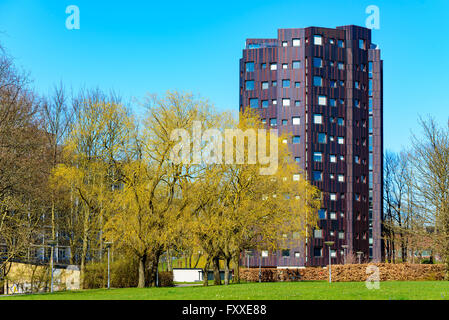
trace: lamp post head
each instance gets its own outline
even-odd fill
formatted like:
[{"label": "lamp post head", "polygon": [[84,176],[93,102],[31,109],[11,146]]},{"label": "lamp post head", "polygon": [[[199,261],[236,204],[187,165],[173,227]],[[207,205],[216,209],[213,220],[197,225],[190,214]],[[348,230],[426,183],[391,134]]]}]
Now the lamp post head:
[{"label": "lamp post head", "polygon": [[356,251],[357,255],[361,256],[363,253],[362,251],[357,251],[357,253]]},{"label": "lamp post head", "polygon": [[112,242],[104,242],[104,244],[106,248],[110,248],[112,246]]},{"label": "lamp post head", "polygon": [[346,245],[342,245],[340,246],[344,249],[347,249],[348,247],[348,245],[344,244]]},{"label": "lamp post head", "polygon": [[334,243],[334,241],[325,241],[324,243],[329,246],[332,246]]},{"label": "lamp post head", "polygon": [[55,240],[51,240],[47,241],[47,244],[52,247],[55,247],[57,245],[57,241]]}]

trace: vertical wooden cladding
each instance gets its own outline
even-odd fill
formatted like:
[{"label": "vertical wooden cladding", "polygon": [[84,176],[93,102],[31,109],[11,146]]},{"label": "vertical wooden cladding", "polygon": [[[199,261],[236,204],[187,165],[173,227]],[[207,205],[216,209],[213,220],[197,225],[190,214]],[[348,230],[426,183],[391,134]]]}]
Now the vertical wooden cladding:
[{"label": "vertical wooden cladding", "polygon": [[[351,251],[363,251],[367,257],[369,253],[368,236],[363,239],[369,228],[368,213],[369,186],[368,181],[364,182],[361,177],[369,177],[368,162],[369,154],[368,143],[368,62],[374,60],[375,75],[373,83],[375,92],[374,117],[379,119],[374,121],[375,141],[374,150],[381,150],[382,136],[381,130],[382,102],[381,79],[381,61],[378,53],[371,53],[371,30],[355,26],[345,26],[334,29],[314,27],[299,29],[278,29],[278,39],[247,39],[247,48],[252,44],[261,44],[259,49],[244,49],[240,65],[242,90],[240,96],[241,105],[247,106],[250,97],[259,98],[259,105],[262,100],[269,100],[267,109],[260,108],[261,117],[266,119],[268,127],[270,118],[276,118],[280,132],[287,132],[301,137],[301,144],[292,144],[289,140],[289,147],[294,157],[301,157],[301,165],[310,179],[314,170],[323,172],[323,182],[311,182],[323,191],[323,206],[327,211],[328,217],[318,223],[323,232],[323,239],[310,239],[307,252],[303,252],[302,244],[295,244],[290,251],[301,250],[301,259],[283,257],[277,252],[278,265],[326,265],[328,261],[328,250],[323,244],[326,239],[336,241],[333,247],[337,252],[337,258],[332,260],[335,264],[343,262],[343,257],[340,253],[342,244],[348,244]],[[381,194],[381,156],[375,158],[374,167],[375,194]],[[381,209],[382,205],[381,197],[375,196],[375,216],[373,232],[380,235]],[[245,80],[255,80],[255,90],[249,92],[244,90]],[[255,71],[246,73],[244,64],[249,61],[255,62]],[[312,116],[316,113],[323,114],[323,124],[314,124]],[[323,68],[317,68],[313,66],[313,57],[323,58]],[[317,103],[319,95],[326,95],[328,104],[322,107]],[[313,76],[320,76],[323,80],[323,85],[319,87],[313,85]],[[326,133],[328,141],[324,144],[318,143],[318,133]],[[313,152],[322,152],[322,162],[313,162]],[[323,248],[323,257],[314,257],[314,246]],[[331,118],[344,118],[344,126],[329,122]],[[322,35],[323,45],[314,45],[314,35]],[[293,116],[300,116],[300,125],[292,125],[291,120]],[[282,98],[290,98],[290,107],[282,107]],[[301,67],[297,70],[292,68],[293,61],[301,61]],[[285,79],[290,80],[290,87],[284,89],[281,82]],[[261,90],[262,81],[269,81],[269,89]],[[270,62],[277,62],[277,71],[270,71]],[[337,163],[330,163],[329,159],[330,155],[337,155]],[[359,49],[359,39],[365,40],[365,48]],[[292,46],[293,39],[300,39],[300,46]],[[337,194],[337,201],[330,201],[330,193]],[[344,137],[345,141],[343,145],[337,143],[337,137]],[[344,174],[344,182],[338,182],[337,174]],[[330,99],[335,99],[336,104],[335,108],[329,105]],[[338,237],[338,232],[345,232],[345,240]],[[380,252],[380,241],[372,246]],[[337,46],[338,40],[344,40],[344,47]],[[339,62],[344,63],[344,71],[337,67]],[[328,219],[331,212],[336,214],[336,219]],[[330,85],[331,80],[338,82],[336,88]],[[354,156],[360,158],[360,163],[355,163]],[[277,81],[277,87],[272,87],[272,81]],[[355,80],[360,84],[359,88],[354,87]],[[300,82],[300,88],[295,88],[295,82]],[[333,180],[329,177],[332,172],[336,176]],[[282,64],[288,64],[287,70],[282,68]],[[266,69],[261,68],[261,63],[266,63]],[[360,107],[354,105],[355,100],[359,101]],[[309,258],[306,264],[304,257],[306,253]],[[272,104],[273,99],[278,100],[277,105]],[[282,126],[282,120],[287,120],[287,124]],[[267,47],[267,44],[275,44],[275,47]],[[335,137],[333,142],[329,141],[330,136]],[[355,194],[360,196],[359,200],[355,200]],[[339,155],[344,155],[344,160],[340,160]],[[300,101],[299,106],[295,105],[295,101]],[[365,65],[366,70],[362,70],[361,65]],[[344,81],[344,86],[340,86],[340,81]],[[343,106],[338,102],[344,100]],[[332,230],[334,235],[330,236]]]}]

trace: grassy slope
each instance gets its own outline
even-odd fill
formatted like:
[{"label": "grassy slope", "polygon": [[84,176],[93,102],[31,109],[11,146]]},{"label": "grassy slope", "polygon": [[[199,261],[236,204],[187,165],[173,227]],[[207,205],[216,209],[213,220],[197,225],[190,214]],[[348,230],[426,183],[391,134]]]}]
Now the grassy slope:
[{"label": "grassy slope", "polygon": [[0,300],[7,299],[60,299],[64,300],[77,299],[117,299],[130,300],[153,299],[177,299],[181,300],[210,299],[214,300],[227,299],[264,299],[268,300],[275,299],[321,300],[344,299],[360,300],[375,299],[416,299],[449,300],[449,282],[443,281],[417,281],[413,282],[380,282],[380,290],[368,290],[363,282],[341,283],[334,283],[330,285],[326,282],[295,282],[273,283],[252,283],[223,286],[195,287],[169,288],[150,288],[140,289],[134,288],[103,290],[105,289],[66,292],[50,294],[39,294],[0,298]]}]

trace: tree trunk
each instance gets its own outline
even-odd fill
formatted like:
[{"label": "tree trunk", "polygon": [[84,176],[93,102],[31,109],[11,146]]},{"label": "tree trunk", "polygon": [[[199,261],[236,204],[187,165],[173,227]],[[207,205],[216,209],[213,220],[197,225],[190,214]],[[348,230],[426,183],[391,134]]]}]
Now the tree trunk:
[{"label": "tree trunk", "polygon": [[231,257],[226,257],[224,263],[225,272],[224,275],[224,284],[227,285],[229,284],[230,268]]},{"label": "tree trunk", "polygon": [[83,238],[82,249],[81,260],[80,273],[81,285],[81,289],[86,289],[84,281],[85,270],[86,260],[88,248],[88,233],[89,229],[88,225],[89,221],[89,214],[87,211],[84,219]]},{"label": "tree trunk", "polygon": [[240,266],[240,254],[236,254],[238,255],[234,256],[233,262],[234,274],[233,283],[240,283],[240,272],[239,274]]},{"label": "tree trunk", "polygon": [[219,258],[218,257],[214,257],[213,260],[213,267],[214,281],[214,285],[221,285],[220,268],[219,262]]},{"label": "tree trunk", "polygon": [[205,264],[203,268],[203,286],[208,286],[208,269],[210,264],[210,260],[207,256]]},{"label": "tree trunk", "polygon": [[147,256],[148,255],[144,254],[143,255],[139,257],[139,271],[138,284],[138,288],[144,288],[145,286],[145,268],[146,264]]}]

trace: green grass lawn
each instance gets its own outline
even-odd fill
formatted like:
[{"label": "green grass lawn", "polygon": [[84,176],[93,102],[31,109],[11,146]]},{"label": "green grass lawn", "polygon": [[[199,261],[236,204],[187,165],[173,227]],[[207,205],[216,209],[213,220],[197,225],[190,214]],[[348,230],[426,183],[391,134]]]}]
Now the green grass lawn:
[{"label": "green grass lawn", "polygon": [[309,282],[291,282],[234,284],[227,286],[192,287],[155,288],[148,288],[140,289],[136,288],[116,289],[107,290],[103,289],[91,290],[85,290],[47,294],[24,295],[0,298],[1,299],[66,300],[74,299],[91,300],[112,300],[116,299],[127,300],[150,300],[154,299],[193,300],[250,299],[273,300],[279,299],[306,300],[322,300],[345,299],[358,300],[381,299],[391,300],[416,299],[449,300],[449,282],[444,281],[380,282],[380,289],[367,289],[364,282],[349,282],[330,283],[319,281],[311,281]]}]

